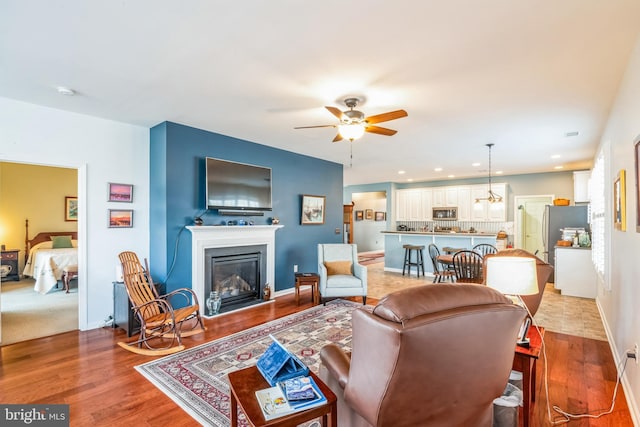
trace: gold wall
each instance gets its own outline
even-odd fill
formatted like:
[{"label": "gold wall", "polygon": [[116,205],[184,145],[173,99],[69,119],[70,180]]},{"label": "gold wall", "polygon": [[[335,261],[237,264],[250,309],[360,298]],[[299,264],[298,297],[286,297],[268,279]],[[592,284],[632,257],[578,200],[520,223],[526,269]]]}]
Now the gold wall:
[{"label": "gold wall", "polygon": [[77,187],[78,181],[76,169],[32,165],[18,163],[0,162],[0,243],[5,245],[7,249],[20,249],[20,269],[24,266],[25,219],[29,218],[29,238],[33,238],[38,232],[59,231],[77,231],[77,222],[71,222],[65,221],[65,196],[77,197]]}]

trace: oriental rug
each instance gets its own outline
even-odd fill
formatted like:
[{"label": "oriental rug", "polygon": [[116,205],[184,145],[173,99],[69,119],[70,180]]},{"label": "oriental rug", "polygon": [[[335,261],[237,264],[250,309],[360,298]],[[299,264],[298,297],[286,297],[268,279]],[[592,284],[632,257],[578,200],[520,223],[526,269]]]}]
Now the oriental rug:
[{"label": "oriental rug", "polygon": [[[326,344],[335,343],[349,352],[351,343],[351,312],[362,304],[343,300],[333,300],[325,306],[320,305],[169,356],[158,359],[135,367],[140,373],[168,396],[202,425],[211,426],[230,426],[230,403],[227,373],[253,365],[273,341],[268,335],[272,334],[292,352],[298,356],[313,372],[318,373],[319,367],[319,351]],[[239,426],[249,425],[239,408]]]}]

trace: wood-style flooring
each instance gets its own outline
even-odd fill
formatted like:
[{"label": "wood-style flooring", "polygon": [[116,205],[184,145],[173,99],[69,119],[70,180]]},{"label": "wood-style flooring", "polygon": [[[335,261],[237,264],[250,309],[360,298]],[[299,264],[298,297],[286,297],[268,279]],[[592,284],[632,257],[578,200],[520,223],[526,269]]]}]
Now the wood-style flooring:
[{"label": "wood-style flooring", "polygon": [[[0,381],[0,402],[17,404],[32,403],[65,403],[70,405],[71,426],[197,426],[196,422],[165,395],[135,371],[134,366],[146,362],[150,358],[125,351],[116,345],[117,341],[126,339],[126,333],[119,329],[103,328],[84,332],[74,331],[50,337],[13,344],[1,348]],[[608,343],[602,341],[549,332],[545,335],[549,362],[549,392],[552,404],[574,413],[593,412],[609,408],[616,379],[616,371]],[[301,305],[296,306],[293,294],[280,297],[273,303],[265,304],[205,321],[208,329],[204,335],[185,338],[185,344],[190,347],[284,316],[311,306],[309,290],[302,292]],[[633,426],[622,388],[619,389],[613,413],[597,420],[572,421],[569,426]],[[538,367],[537,396],[533,409],[532,427],[550,425],[547,419],[547,400],[543,389],[544,361],[540,360]],[[372,305],[376,300],[367,300]]]}]

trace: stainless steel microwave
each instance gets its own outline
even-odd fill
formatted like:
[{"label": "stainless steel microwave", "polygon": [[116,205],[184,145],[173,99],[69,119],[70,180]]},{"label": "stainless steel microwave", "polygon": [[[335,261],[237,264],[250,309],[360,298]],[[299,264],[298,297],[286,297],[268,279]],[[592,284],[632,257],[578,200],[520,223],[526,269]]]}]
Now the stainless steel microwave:
[{"label": "stainless steel microwave", "polygon": [[432,210],[432,220],[458,220],[458,207],[433,207]]}]

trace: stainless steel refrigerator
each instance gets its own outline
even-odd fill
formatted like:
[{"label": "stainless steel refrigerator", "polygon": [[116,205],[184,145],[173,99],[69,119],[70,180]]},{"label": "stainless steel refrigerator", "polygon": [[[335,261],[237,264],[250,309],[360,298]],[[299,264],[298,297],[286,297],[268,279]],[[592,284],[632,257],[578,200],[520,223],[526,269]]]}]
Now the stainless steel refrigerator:
[{"label": "stainless steel refrigerator", "polygon": [[[588,219],[588,205],[570,206],[556,206],[546,205],[542,223],[543,236],[542,236],[544,247],[543,259],[550,264],[555,267],[555,246],[557,241],[561,240],[562,234],[561,229],[569,227],[574,228],[583,228],[587,231],[590,231]],[[556,282],[552,273],[550,282]]]}]

